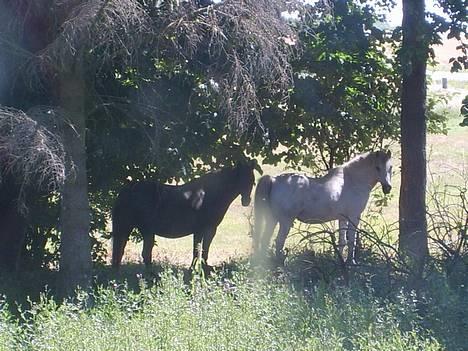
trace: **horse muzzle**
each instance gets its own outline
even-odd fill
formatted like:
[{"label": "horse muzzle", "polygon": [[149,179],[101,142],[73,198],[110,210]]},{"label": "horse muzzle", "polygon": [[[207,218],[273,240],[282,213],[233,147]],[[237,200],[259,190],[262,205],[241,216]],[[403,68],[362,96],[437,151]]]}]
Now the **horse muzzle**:
[{"label": "horse muzzle", "polygon": [[388,184],[382,184],[382,189],[384,194],[389,194],[391,192],[392,186]]},{"label": "horse muzzle", "polygon": [[251,201],[251,200],[250,196],[242,196],[241,198],[241,202],[242,206],[245,206],[243,207],[249,206],[249,205]]}]

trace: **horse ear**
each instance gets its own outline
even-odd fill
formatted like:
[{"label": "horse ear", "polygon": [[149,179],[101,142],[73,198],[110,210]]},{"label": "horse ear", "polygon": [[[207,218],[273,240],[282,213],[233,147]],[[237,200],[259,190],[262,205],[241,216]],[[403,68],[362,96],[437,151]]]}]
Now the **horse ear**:
[{"label": "horse ear", "polygon": [[238,159],[235,163],[235,168],[240,169],[246,166],[247,165],[247,161],[244,159]]}]

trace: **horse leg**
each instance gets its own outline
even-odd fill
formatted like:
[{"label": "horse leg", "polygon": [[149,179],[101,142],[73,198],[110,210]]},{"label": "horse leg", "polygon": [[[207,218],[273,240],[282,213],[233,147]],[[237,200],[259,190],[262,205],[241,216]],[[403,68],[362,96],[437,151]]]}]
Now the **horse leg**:
[{"label": "horse leg", "polygon": [[154,245],[154,235],[152,234],[142,233],[143,235],[143,244],[142,255],[144,263],[146,267],[150,267],[152,263],[152,252]]},{"label": "horse leg", "polygon": [[347,262],[352,264],[356,264],[355,258],[356,256],[356,232],[359,222],[359,218],[358,218],[353,221],[349,221],[348,224],[347,237],[348,235],[348,253]]},{"label": "horse leg", "polygon": [[204,234],[202,242],[202,251],[203,267],[205,275],[206,276],[208,276],[213,270],[212,266],[208,265],[208,256],[211,243],[216,233],[216,227],[208,229],[204,233]]},{"label": "horse leg", "polygon": [[260,220],[255,217],[255,222],[252,232],[251,230],[252,238],[252,247],[253,255],[257,255],[261,248],[261,239],[263,232],[263,227],[262,229],[263,224]]},{"label": "horse leg", "polygon": [[280,225],[277,238],[276,239],[276,257],[282,262],[284,262],[285,256],[283,249],[284,247],[287,236],[293,223],[293,219],[282,219],[284,220],[280,220]]},{"label": "horse leg", "polygon": [[259,240],[259,248],[260,252],[266,253],[268,250],[270,246],[271,237],[273,236],[273,233],[276,226],[277,222],[272,216],[266,216],[265,218],[265,222],[263,231],[260,239]]},{"label": "horse leg", "polygon": [[259,231],[255,233],[254,232],[253,241],[252,264],[255,265],[260,264],[266,257],[266,255],[270,246],[271,238],[273,234],[277,222],[271,215],[263,217],[263,228],[255,227]]},{"label": "horse leg", "polygon": [[113,226],[112,241],[113,239],[112,262],[112,267],[117,268],[120,266],[126,244],[128,240],[132,228],[129,224],[128,226],[116,225],[114,222]]},{"label": "horse leg", "polygon": [[339,235],[338,250],[341,257],[342,259],[344,256],[344,248],[346,244],[346,237],[348,226],[348,221],[343,219],[340,219],[339,222]]},{"label": "horse leg", "polygon": [[200,253],[199,251],[202,249],[201,245],[203,238],[203,232],[199,231],[198,231],[193,234],[193,254],[192,267],[195,262],[195,260],[199,257]]},{"label": "horse leg", "polygon": [[216,226],[215,228],[211,228],[206,231],[203,237],[202,250],[202,257],[205,263],[206,264],[207,264],[209,249],[212,241],[216,233]]}]

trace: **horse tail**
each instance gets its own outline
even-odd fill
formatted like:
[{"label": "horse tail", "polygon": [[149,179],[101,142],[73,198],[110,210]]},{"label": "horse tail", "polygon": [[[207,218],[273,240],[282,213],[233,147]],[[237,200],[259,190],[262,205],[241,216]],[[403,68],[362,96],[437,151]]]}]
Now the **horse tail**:
[{"label": "horse tail", "polygon": [[271,213],[270,206],[270,193],[272,188],[273,182],[273,177],[266,175],[261,177],[259,181],[255,191],[254,202],[254,226],[252,235],[253,237],[253,248],[254,254],[260,249],[262,232],[264,227],[266,223],[267,217]]}]

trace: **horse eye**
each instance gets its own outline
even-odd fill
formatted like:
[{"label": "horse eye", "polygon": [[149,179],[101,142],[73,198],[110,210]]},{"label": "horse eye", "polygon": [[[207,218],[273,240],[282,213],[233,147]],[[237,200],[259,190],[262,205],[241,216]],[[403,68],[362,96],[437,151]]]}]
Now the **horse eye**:
[{"label": "horse eye", "polygon": [[380,171],[380,167],[378,166],[376,166],[376,170],[379,171]]}]

